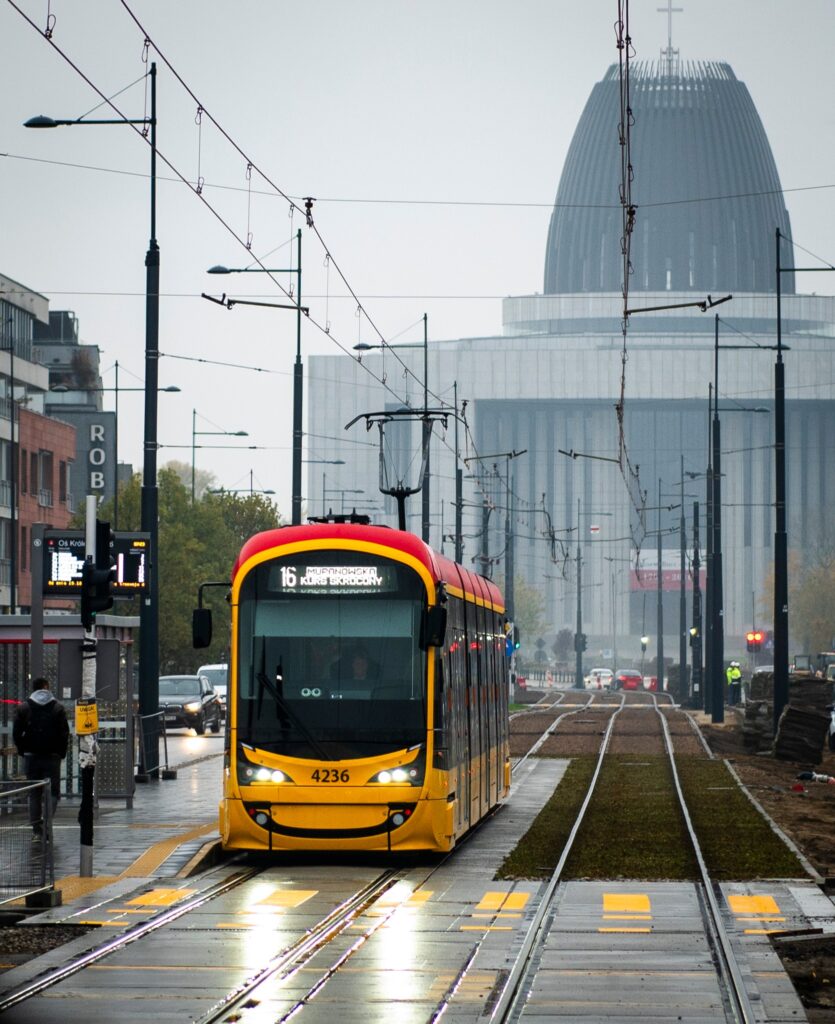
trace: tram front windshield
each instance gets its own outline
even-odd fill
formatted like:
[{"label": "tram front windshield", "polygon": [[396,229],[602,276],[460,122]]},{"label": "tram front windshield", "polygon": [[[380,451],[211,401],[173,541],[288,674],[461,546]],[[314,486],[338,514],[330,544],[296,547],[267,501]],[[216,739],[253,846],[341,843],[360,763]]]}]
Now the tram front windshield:
[{"label": "tram front windshield", "polygon": [[385,559],[351,552],[313,552],[271,561],[254,568],[241,586],[239,614],[239,666],[237,704],[238,739],[252,746],[297,757],[331,760],[372,756],[415,746],[425,740],[426,716],[424,673],[425,658],[418,641],[425,592],[417,574],[408,567]]}]

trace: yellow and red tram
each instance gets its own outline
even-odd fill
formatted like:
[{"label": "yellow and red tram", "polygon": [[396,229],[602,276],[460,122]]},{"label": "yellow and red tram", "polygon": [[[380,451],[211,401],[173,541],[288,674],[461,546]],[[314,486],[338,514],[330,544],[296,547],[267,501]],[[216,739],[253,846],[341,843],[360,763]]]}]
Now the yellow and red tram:
[{"label": "yellow and red tram", "polygon": [[219,821],[223,848],[258,850],[448,850],[505,795],[509,786],[508,679],[502,595],[493,583],[438,554],[411,533],[351,522],[322,522],[259,533],[244,545],[234,569],[231,590],[231,640],[224,784]]}]

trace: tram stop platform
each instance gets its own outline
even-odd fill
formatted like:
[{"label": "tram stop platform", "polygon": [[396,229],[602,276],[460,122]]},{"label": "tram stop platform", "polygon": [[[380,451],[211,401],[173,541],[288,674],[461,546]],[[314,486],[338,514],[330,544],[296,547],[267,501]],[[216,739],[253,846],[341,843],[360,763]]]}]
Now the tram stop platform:
[{"label": "tram stop platform", "polygon": [[[53,824],[55,889],[60,892],[63,908],[72,907],[111,887],[126,892],[150,880],[181,878],[208,855],[217,836],[218,805],[222,787],[222,751],[217,751],[175,766],[177,778],[151,781],[136,787],[132,808],[126,808],[121,800],[100,800],[94,827],[92,876],[80,876],[81,853],[77,801],[60,800]],[[54,916],[65,917],[65,912]]]}]

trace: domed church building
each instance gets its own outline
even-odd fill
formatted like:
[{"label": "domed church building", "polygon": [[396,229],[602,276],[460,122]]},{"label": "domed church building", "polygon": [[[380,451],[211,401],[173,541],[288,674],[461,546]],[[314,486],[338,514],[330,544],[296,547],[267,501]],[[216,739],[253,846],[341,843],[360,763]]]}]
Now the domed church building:
[{"label": "domed church building", "polygon": [[[505,298],[501,335],[428,342],[429,391],[447,394],[454,381],[475,446],[459,438],[463,484],[463,560],[503,581],[509,557],[512,578],[537,589],[546,605],[546,641],[561,629],[576,630],[578,594],[588,665],[636,664],[642,634],[653,638],[647,655],[655,656],[659,567],[666,662],[679,661],[681,552],[685,552],[686,627],[691,626],[695,513],[698,502],[701,565],[704,570],[711,393],[719,396],[725,656],[745,659],[745,631],[771,628],[771,578],[775,524],[774,390],[777,328],[777,230],[784,238],[780,250],[781,326],[786,370],[787,526],[790,558],[802,562],[830,532],[835,501],[835,299],[795,293],[790,222],[770,145],[748,90],[726,63],[686,63],[662,57],[660,62],[631,65],[633,228],[629,236],[628,316],[624,330],[619,77],[614,65],[594,87],[575,131],[559,183],[545,249],[543,292]],[[345,424],[364,411],[385,409],[391,398],[346,356],[315,356],[309,360],[309,431],[343,437]],[[442,438],[436,425],[430,451],[430,543],[454,554],[456,460],[452,419]],[[397,525],[396,504],[380,497],[377,449],[348,445],[335,449],[348,465],[327,473],[329,487],[363,490],[385,507],[374,519]],[[414,453],[420,446],[420,424],[401,421],[388,425],[387,444]],[[332,507],[319,466],[309,466],[307,514]],[[423,382],[423,350],[398,352]],[[408,503],[408,528],[421,533],[420,495]],[[379,375],[388,356],[368,351],[362,360]],[[422,387],[410,381],[412,407],[423,406]],[[803,640],[792,633],[790,651]]]}]

